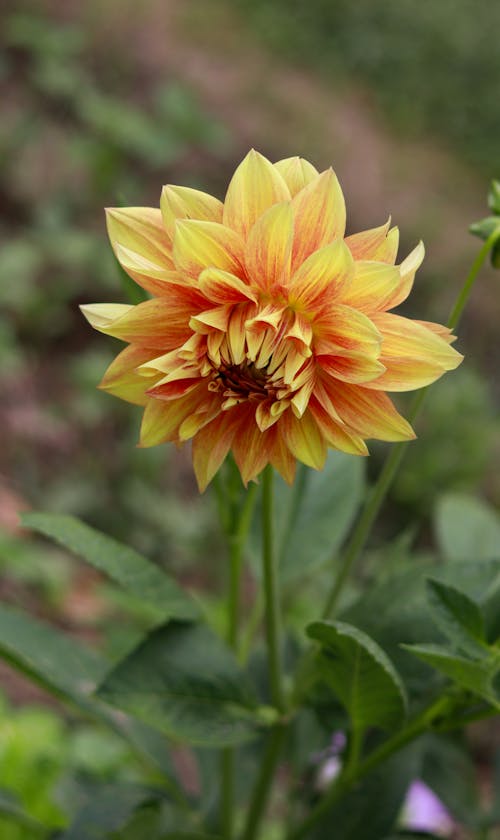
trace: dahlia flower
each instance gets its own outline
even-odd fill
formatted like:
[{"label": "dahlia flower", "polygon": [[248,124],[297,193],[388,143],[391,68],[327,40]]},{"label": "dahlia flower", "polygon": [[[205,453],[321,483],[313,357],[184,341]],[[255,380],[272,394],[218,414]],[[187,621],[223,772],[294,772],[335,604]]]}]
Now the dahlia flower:
[{"label": "dahlia flower", "polygon": [[122,399],[145,406],[139,444],[148,447],[168,441],[180,444],[192,439],[193,464],[200,489],[205,489],[231,450],[245,484],[256,477],[270,462],[290,484],[294,479],[296,460],[316,469],[323,468],[328,447],[359,455],[367,454],[366,439],[398,441],[415,437],[410,424],[398,413],[386,392],[411,390],[425,386],[459,364],[462,357],[450,345],[454,337],[442,325],[409,319],[389,311],[406,299],[425,252],[421,242],[400,265],[395,265],[399,232],[389,224],[345,237],[346,209],[340,184],[331,168],[320,173],[308,162],[295,156],[273,164],[254,150],[237,167],[223,201],[190,187],[164,186],[159,208],[115,208],[106,212],[111,245],[124,270],[153,297],[135,306],[105,303],[81,307],[94,328],[129,343],[107,370],[100,387]]}]

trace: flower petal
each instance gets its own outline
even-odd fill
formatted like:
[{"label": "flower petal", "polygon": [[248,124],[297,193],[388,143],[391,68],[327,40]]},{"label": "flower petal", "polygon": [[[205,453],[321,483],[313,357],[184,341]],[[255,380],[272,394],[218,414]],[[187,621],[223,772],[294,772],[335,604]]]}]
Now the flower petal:
[{"label": "flower petal", "polygon": [[168,284],[172,282],[179,283],[185,283],[184,279],[178,272],[171,268],[156,264],[137,252],[131,250],[123,245],[117,244],[115,248],[115,255],[122,267],[132,279],[149,292],[158,296],[168,294],[169,287]]},{"label": "flower petal", "polygon": [[320,304],[335,298],[349,281],[354,271],[354,262],[348,248],[340,238],[312,253],[299,267],[290,280],[289,289],[289,302],[291,306],[314,312]]},{"label": "flower petal", "polygon": [[255,406],[247,403],[231,409],[238,413],[237,426],[232,445],[232,451],[245,487],[249,481],[257,477],[270,460],[270,444],[273,440],[272,429],[262,433],[255,422]]},{"label": "flower petal", "polygon": [[173,441],[178,440],[178,430],[183,421],[197,410],[197,408],[207,399],[207,390],[206,383],[202,383],[195,389],[177,400],[167,401],[150,398],[146,405],[141,426],[139,447],[151,447],[167,441]]},{"label": "flower petal", "polygon": [[204,491],[223,463],[231,447],[236,428],[235,411],[224,411],[200,430],[193,439],[192,449],[193,465],[200,492]]},{"label": "flower petal", "polygon": [[162,217],[159,209],[144,207],[132,207],[128,208],[107,208],[106,217],[108,233],[115,255],[129,275],[144,287],[150,290],[147,281],[149,275],[148,266],[155,272],[174,269],[170,242],[163,225]]},{"label": "flower petal", "polygon": [[360,353],[371,358],[379,358],[382,337],[379,329],[367,315],[351,307],[340,304],[330,304],[320,315],[314,323],[314,352],[316,356],[327,355],[348,355],[352,353]]},{"label": "flower petal", "polygon": [[356,233],[345,238],[345,242],[355,260],[376,260],[380,259],[376,255],[379,248],[385,241],[389,232],[390,218],[384,225]]},{"label": "flower petal", "polygon": [[300,190],[317,177],[319,173],[314,166],[305,159],[296,156],[280,160],[274,164],[275,169],[281,174],[289,189],[292,197],[296,195]]},{"label": "flower petal", "polygon": [[324,467],[327,451],[326,443],[312,414],[309,409],[299,420],[291,410],[287,410],[280,419],[278,426],[279,432],[283,435],[288,448],[295,457],[306,465],[319,470]]},{"label": "flower petal", "polygon": [[400,276],[400,280],[398,285],[393,294],[385,304],[384,309],[391,309],[397,306],[407,298],[412,288],[416,272],[420,266],[425,256],[425,249],[423,243],[419,242],[417,246],[399,266]]},{"label": "flower petal", "polygon": [[243,280],[228,272],[215,268],[207,268],[200,274],[198,286],[207,299],[215,303],[223,304],[245,302],[249,300],[257,304],[257,298],[250,288]]},{"label": "flower petal", "polygon": [[[137,371],[138,367],[156,356],[157,350],[131,345],[121,351],[108,368],[98,388],[107,392],[128,402],[139,405],[145,405],[148,399],[145,391],[151,384],[151,379],[145,381],[144,377]],[[160,379],[163,373],[159,372],[155,375],[155,379]]]},{"label": "flower petal", "polygon": [[463,356],[450,346],[448,338],[444,338],[436,332],[415,321],[390,313],[377,313],[371,318],[382,334],[382,343],[380,360],[386,368],[386,372],[372,382],[366,383],[366,387],[392,391],[402,391],[411,390],[425,386],[439,378],[445,371],[455,369],[462,361]]},{"label": "flower petal", "polygon": [[322,406],[317,399],[313,396],[310,401],[309,406],[311,412],[320,430],[328,445],[333,448],[350,454],[359,455],[367,455],[368,451],[367,447],[362,437],[354,432],[346,426],[333,418]]},{"label": "flower petal", "polygon": [[364,438],[373,438],[386,441],[399,441],[413,439],[415,435],[410,425],[396,410],[391,400],[385,393],[367,390],[364,386],[347,384],[323,375],[321,379],[321,387],[316,387],[315,396],[327,413],[334,417],[340,418],[346,425]]},{"label": "flower petal", "polygon": [[264,291],[269,291],[276,285],[285,284],[289,279],[292,242],[293,238],[293,215],[290,201],[273,205],[257,221],[250,230],[245,250],[245,263],[248,276],[255,286]]},{"label": "flower petal", "polygon": [[244,257],[244,245],[242,239],[232,230],[224,225],[213,222],[190,220],[177,220],[173,246],[173,255],[176,269],[196,279],[203,270],[209,267],[215,267],[234,274],[241,276]]},{"label": "flower petal", "polygon": [[223,205],[221,201],[207,193],[191,188],[172,185],[163,186],[160,202],[160,207],[164,225],[169,237],[173,240],[175,232],[175,224],[177,219],[192,219],[222,223]]},{"label": "flower petal", "polygon": [[166,351],[181,346],[190,336],[189,320],[192,312],[189,299],[183,302],[162,298],[145,301],[135,306],[112,304],[95,304],[82,307],[83,313],[94,327],[102,332],[125,341],[152,348],[160,348]]},{"label": "flower petal", "polygon": [[266,158],[255,150],[251,150],[237,168],[231,180],[225,197],[223,215],[223,223],[245,238],[259,217],[274,204],[285,201],[289,201],[291,197],[290,192],[282,176]]},{"label": "flower petal", "polygon": [[292,270],[296,270],[310,254],[337,238],[343,238],[345,229],[346,212],[343,194],[336,176],[330,168],[319,175],[298,193],[294,198],[292,203],[295,219],[295,229],[292,256]]},{"label": "flower petal", "polygon": [[339,291],[338,302],[370,314],[387,308],[396,293],[400,283],[400,273],[397,267],[373,261],[356,261],[354,274],[349,283]]}]

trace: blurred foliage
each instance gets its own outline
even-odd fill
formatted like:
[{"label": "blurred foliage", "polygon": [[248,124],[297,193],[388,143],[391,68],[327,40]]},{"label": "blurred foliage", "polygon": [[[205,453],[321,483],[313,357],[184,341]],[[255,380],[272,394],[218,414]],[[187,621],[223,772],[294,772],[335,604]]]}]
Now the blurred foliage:
[{"label": "blurred foliage", "polygon": [[345,0],[311,0],[307,3],[297,0],[235,0],[263,39],[298,64],[318,67],[334,84],[354,77],[366,84],[371,98],[378,102],[398,127],[443,138],[466,160],[478,166],[487,175],[498,174],[498,138],[500,131],[500,111],[491,95],[500,82],[500,52],[498,48],[498,33],[500,26],[500,5],[489,0],[442,0],[438,3],[417,3],[413,0],[359,0],[355,3]]}]

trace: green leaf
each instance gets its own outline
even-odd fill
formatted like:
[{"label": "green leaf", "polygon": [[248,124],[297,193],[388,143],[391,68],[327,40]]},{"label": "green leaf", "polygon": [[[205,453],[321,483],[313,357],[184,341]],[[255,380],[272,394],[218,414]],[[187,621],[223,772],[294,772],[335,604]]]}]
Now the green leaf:
[{"label": "green leaf", "polygon": [[500,658],[495,664],[495,661],[473,660],[462,657],[442,646],[430,644],[426,645],[409,645],[403,644],[403,648],[448,677],[459,686],[486,700],[500,711],[500,702],[493,689],[492,680],[496,671],[500,668]]},{"label": "green leaf", "polygon": [[171,622],[154,631],[108,675],[98,690],[98,696],[105,701],[126,711],[177,740],[205,746],[225,746],[246,741],[258,735],[256,726],[259,721],[255,699],[231,652],[205,625],[180,622]]},{"label": "green leaf", "polygon": [[392,663],[382,649],[367,635],[351,625],[341,622],[320,622],[311,623],[307,628],[307,632],[310,637],[320,642],[322,647],[321,670],[323,676],[345,707],[351,719],[353,728],[363,730],[371,725],[389,729],[398,726],[405,718],[407,701],[404,686]]},{"label": "green leaf", "polygon": [[483,616],[477,604],[464,593],[454,587],[433,579],[429,578],[427,584],[429,599],[436,623],[448,640],[460,650],[474,657],[481,657],[488,656],[488,647],[486,643],[484,621]]},{"label": "green leaf", "polygon": [[51,627],[11,607],[0,603],[0,655],[53,692],[72,700],[78,706],[85,711],[93,710],[95,705],[89,696],[103,677],[109,666],[107,662],[85,646]]},{"label": "green leaf", "polygon": [[435,525],[438,542],[442,555],[451,560],[471,560],[490,559],[500,557],[500,517],[496,511],[484,502],[474,497],[461,494],[448,494],[440,498],[437,506],[435,516]]},{"label": "green leaf", "polygon": [[69,828],[62,833],[60,840],[107,840],[112,832],[116,832],[126,824],[136,809],[145,803],[153,800],[159,796],[148,789],[130,784],[113,784],[95,790],[93,794],[77,813]]},{"label": "green leaf", "polygon": [[342,798],[322,820],[320,825],[311,834],[310,840],[386,840],[388,833],[395,827],[408,788],[413,778],[418,774],[419,750],[415,745],[411,745],[386,761]]},{"label": "green leaf", "polygon": [[130,547],[124,545],[94,529],[72,516],[30,512],[22,516],[23,525],[53,539],[88,562],[136,598],[146,603],[153,608],[159,620],[164,620],[168,618],[191,619],[197,617],[199,611],[193,600],[166,574],[157,566]]},{"label": "green leaf", "polygon": [[472,234],[486,241],[495,230],[500,230],[500,219],[497,214],[494,216],[486,217],[481,220],[470,225],[469,230]]},{"label": "green leaf", "polygon": [[0,787],[0,819],[8,820],[32,832],[35,837],[48,836],[49,832],[54,831],[54,829],[43,824],[34,818],[24,810],[22,804],[17,796],[9,790]]},{"label": "green leaf", "polygon": [[[275,523],[276,547],[280,561],[282,578],[285,582],[293,581],[302,576],[310,575],[312,569],[332,561],[348,533],[363,498],[364,488],[364,464],[362,458],[330,450],[324,469],[320,472],[300,466],[295,484],[291,488],[280,478],[275,479]],[[257,505],[250,543],[250,547],[255,560],[255,573],[260,576],[260,557],[261,535],[261,517]]]}]

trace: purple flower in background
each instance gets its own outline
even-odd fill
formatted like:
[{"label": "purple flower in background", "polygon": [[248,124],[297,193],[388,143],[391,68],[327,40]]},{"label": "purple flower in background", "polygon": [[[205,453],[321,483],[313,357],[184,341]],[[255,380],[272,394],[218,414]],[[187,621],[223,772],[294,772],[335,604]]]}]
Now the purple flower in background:
[{"label": "purple flower in background", "polygon": [[431,831],[444,837],[449,836],[453,828],[453,820],[443,804],[429,787],[419,780],[415,780],[409,788],[403,809],[403,818],[402,823],[405,828],[423,831]]}]

